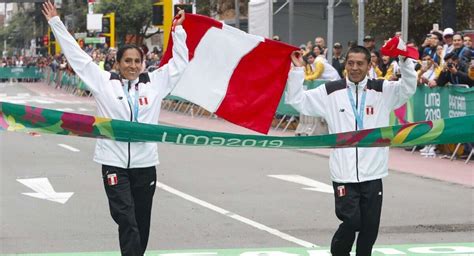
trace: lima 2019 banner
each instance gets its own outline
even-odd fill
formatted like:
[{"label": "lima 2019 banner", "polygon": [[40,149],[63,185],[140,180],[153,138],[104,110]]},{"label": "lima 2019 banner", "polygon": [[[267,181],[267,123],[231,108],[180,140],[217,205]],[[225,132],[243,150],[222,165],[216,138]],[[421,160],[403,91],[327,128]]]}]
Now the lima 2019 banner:
[{"label": "lima 2019 banner", "polygon": [[15,132],[32,132],[61,135],[77,136],[101,139],[107,139],[125,142],[157,142],[184,145],[239,147],[279,148],[322,148],[361,147],[406,146],[425,144],[461,143],[474,141],[474,115],[430,121],[426,121],[343,133],[316,136],[296,137],[289,137],[235,134],[173,127],[161,125],[155,125],[124,121],[107,118],[58,111],[36,107],[0,102],[0,129]]}]

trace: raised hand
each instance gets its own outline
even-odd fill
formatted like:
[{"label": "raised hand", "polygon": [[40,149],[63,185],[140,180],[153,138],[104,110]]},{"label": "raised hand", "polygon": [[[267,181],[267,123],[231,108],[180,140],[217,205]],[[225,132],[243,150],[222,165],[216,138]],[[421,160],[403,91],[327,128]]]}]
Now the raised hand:
[{"label": "raised hand", "polygon": [[43,15],[44,15],[48,22],[51,18],[52,18],[59,15],[58,14],[56,8],[49,0],[48,0],[43,3],[42,10]]},{"label": "raised hand", "polygon": [[178,7],[179,12],[178,13],[175,17],[173,23],[173,27],[180,25],[182,25],[185,19],[185,14],[184,10],[183,10],[179,8]]},{"label": "raised hand", "polygon": [[298,67],[302,67],[304,66],[303,55],[302,51],[295,50],[297,51],[293,51],[291,55],[291,59],[294,66]]}]

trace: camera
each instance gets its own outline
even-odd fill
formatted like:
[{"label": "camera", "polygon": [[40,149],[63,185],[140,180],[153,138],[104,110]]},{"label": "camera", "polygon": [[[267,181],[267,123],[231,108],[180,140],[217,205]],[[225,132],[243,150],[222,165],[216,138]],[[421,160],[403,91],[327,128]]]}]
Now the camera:
[{"label": "camera", "polygon": [[447,63],[447,67],[450,69],[452,69],[454,66],[454,64],[452,63]]}]

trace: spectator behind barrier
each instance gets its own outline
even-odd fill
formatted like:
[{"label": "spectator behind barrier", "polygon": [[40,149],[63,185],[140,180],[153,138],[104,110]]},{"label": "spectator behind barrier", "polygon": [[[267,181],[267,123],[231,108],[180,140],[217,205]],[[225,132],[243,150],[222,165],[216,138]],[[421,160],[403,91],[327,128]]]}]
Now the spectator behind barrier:
[{"label": "spectator behind barrier", "polygon": [[471,54],[471,60],[474,56],[474,50],[472,42],[472,40],[471,36],[467,35],[465,35],[463,41],[464,46],[466,47],[470,50]]},{"label": "spectator behind barrier", "polygon": [[471,53],[470,49],[464,46],[463,41],[463,37],[461,34],[457,33],[453,35],[453,50],[452,52],[456,54],[460,61],[464,62],[466,64],[470,61],[471,57]]},{"label": "spectator behind barrier", "polygon": [[317,74],[316,71],[315,60],[317,56],[312,50],[304,55],[305,67],[304,66],[305,76],[305,80],[312,80],[316,79],[312,77],[315,77],[320,76],[320,74]]},{"label": "spectator behind barrier", "polygon": [[372,36],[368,35],[366,36],[365,36],[363,40],[364,44],[364,47],[368,49],[370,51],[378,51],[375,46],[375,40]]},{"label": "spectator behind barrier", "polygon": [[315,46],[319,46],[322,50],[322,54],[325,56],[327,56],[327,49],[325,43],[325,39],[323,37],[319,37],[319,36],[315,38]]},{"label": "spectator behind barrier", "polygon": [[381,60],[380,55],[377,51],[374,50],[370,52],[371,54],[371,59],[370,68],[368,74],[369,78],[372,79],[383,79],[382,72],[380,69],[381,64]]},{"label": "spectator behind barrier", "polygon": [[464,84],[470,87],[474,87],[474,80],[469,78],[467,72],[468,72],[467,67],[464,62],[459,60],[458,56],[453,52],[446,55],[445,59],[445,65],[443,66],[443,70],[437,79],[430,81],[428,85],[431,87],[438,86],[444,86],[447,84]]},{"label": "spectator behind barrier", "polygon": [[429,54],[425,53],[422,57],[421,66],[420,71],[419,69],[417,73],[418,75],[418,85],[422,85],[423,84],[428,85],[430,81],[432,81],[438,78],[442,70],[438,63],[433,60]]},{"label": "spectator behind barrier", "polygon": [[312,51],[316,56],[316,58],[313,67],[314,65],[313,73],[305,78],[307,79],[305,80],[313,80],[317,79],[330,80],[336,80],[340,79],[340,77],[337,71],[326,59],[322,54],[322,50],[320,46],[315,46]]},{"label": "spectator behind barrier", "polygon": [[443,43],[444,41],[443,48],[445,54],[446,54],[450,53],[453,49],[453,44],[452,46],[454,32],[452,28],[446,28],[443,32]]},{"label": "spectator behind barrier", "polygon": [[345,58],[343,55],[343,48],[341,43],[337,42],[336,42],[333,47],[333,52],[332,65],[337,71],[340,77],[344,77],[343,75]]}]

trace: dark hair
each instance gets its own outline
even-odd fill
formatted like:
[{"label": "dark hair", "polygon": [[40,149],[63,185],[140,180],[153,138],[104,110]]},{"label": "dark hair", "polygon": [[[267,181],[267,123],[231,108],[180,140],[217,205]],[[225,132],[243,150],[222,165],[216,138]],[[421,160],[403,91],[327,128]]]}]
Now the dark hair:
[{"label": "dark hair", "polygon": [[313,56],[313,58],[317,59],[315,58],[319,56],[316,56],[316,53],[315,53],[311,51],[311,52],[306,53],[303,57],[303,59],[307,64],[308,62],[308,60],[309,56]]},{"label": "dark hair", "polygon": [[365,55],[367,62],[367,63],[371,63],[371,54],[369,50],[365,47],[358,45],[350,48],[346,54],[346,60],[347,62],[350,53],[361,53],[365,54]]},{"label": "dark hair", "polygon": [[446,54],[444,58],[445,62],[446,61],[450,59],[454,61],[459,59],[457,55],[455,54],[457,53],[451,52],[447,54]]},{"label": "dark hair", "polygon": [[457,32],[453,34],[453,37],[457,35],[459,35],[461,38],[461,40],[464,40],[464,35],[461,33]]},{"label": "dark hair", "polygon": [[426,52],[424,52],[421,57],[420,59],[424,59],[422,58],[429,56],[431,58],[432,58],[430,54]]},{"label": "dark hair", "polygon": [[442,41],[443,37],[441,33],[437,31],[433,31],[431,34],[436,36],[438,39],[438,41]]},{"label": "dark hair", "polygon": [[323,54],[324,53],[324,49],[318,45],[316,45],[312,47],[311,52],[314,52],[314,49],[317,48],[320,50],[320,54]]},{"label": "dark hair", "polygon": [[140,54],[140,58],[142,62],[144,58],[144,54],[142,50],[142,49],[135,45],[124,45],[122,48],[121,46],[117,52],[117,54],[116,58],[117,62],[120,62],[121,59],[126,50],[132,49],[136,49]]}]

